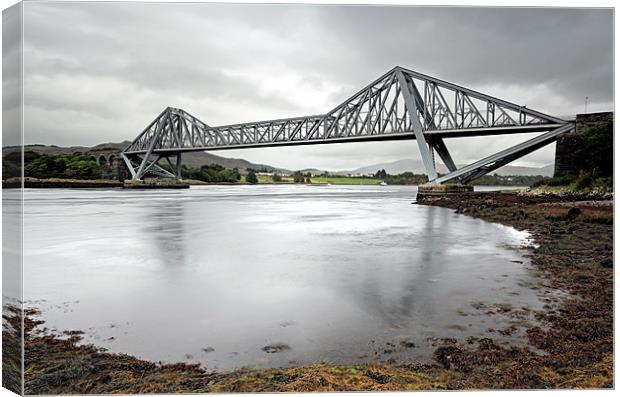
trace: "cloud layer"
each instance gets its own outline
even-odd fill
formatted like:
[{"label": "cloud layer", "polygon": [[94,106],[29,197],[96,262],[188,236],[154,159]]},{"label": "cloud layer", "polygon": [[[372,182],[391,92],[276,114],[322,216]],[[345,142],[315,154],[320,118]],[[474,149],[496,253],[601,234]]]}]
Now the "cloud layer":
[{"label": "cloud layer", "polygon": [[[181,107],[212,125],[323,113],[397,64],[555,115],[569,115],[583,111],[585,95],[589,97],[589,111],[613,109],[613,17],[611,9],[448,8],[348,6],[127,3],[50,3],[30,2],[24,4],[25,142],[64,145],[87,145],[134,138],[165,106]],[[226,156],[233,156],[289,168],[311,167],[341,169],[409,157],[418,158],[415,142],[326,145],[220,152]],[[521,136],[452,141],[447,143],[459,163],[473,160],[522,140]],[[552,162],[553,146],[522,159],[522,164],[546,164]]]}]

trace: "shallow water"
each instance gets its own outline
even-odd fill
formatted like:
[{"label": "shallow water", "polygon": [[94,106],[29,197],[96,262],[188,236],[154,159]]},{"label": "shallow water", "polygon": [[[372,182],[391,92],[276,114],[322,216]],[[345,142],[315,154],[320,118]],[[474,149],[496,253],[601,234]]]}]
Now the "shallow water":
[{"label": "shallow water", "polygon": [[[510,303],[513,307],[539,309],[543,304],[528,285],[537,280],[526,259],[516,248],[528,242],[528,234],[454,213],[448,209],[413,205],[416,187],[326,186],[212,186],[173,191],[26,189],[25,220],[24,296],[30,306],[38,306],[51,331],[85,330],[85,342],[150,360],[199,362],[208,369],[227,370],[244,366],[267,367],[323,362],[348,364],[379,360],[431,360],[434,339],[446,337],[490,336],[512,344],[524,343],[520,332],[504,337],[488,329],[504,329],[514,322],[509,317],[485,314],[484,305]],[[269,354],[262,347],[280,343],[291,349]]]}]

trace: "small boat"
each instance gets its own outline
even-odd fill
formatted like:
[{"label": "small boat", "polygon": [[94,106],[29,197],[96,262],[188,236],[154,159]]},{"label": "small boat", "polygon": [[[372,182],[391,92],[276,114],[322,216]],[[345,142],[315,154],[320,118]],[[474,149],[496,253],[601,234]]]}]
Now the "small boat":
[{"label": "small boat", "polygon": [[383,181],[379,184],[382,186],[387,186],[387,183],[384,181]]}]

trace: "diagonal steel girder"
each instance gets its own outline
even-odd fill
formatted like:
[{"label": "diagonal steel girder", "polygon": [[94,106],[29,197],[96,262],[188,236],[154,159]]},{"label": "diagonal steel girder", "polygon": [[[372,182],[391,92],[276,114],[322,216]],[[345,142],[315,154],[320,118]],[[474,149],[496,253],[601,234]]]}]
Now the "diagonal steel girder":
[{"label": "diagonal steel girder", "polygon": [[[444,141],[449,138],[554,131],[567,125],[567,121],[442,80],[397,66],[383,75],[325,114],[212,127],[181,109],[168,107],[123,151],[123,158],[133,177],[138,180],[150,173],[168,177],[172,174],[155,164],[161,159],[176,156],[176,178],[180,177],[181,152],[247,148],[387,140],[416,140],[430,182],[458,181],[466,182],[487,172],[497,165],[511,161],[526,153],[523,147],[515,146],[514,151],[489,164],[484,160],[458,170]],[[438,177],[435,167],[434,153],[438,154],[450,172],[444,176]]]},{"label": "diagonal steel girder", "polygon": [[574,123],[568,123],[564,125],[546,133],[526,141],[487,157],[437,178],[432,182],[441,183],[456,180],[466,183],[476,178],[503,166],[516,159],[526,155],[555,141],[561,135],[575,129]]},{"label": "diagonal steel girder", "polygon": [[410,117],[411,123],[415,136],[416,140],[429,180],[435,180],[437,177],[437,173],[435,167],[435,163],[427,142],[424,136],[421,122],[417,116],[418,110],[418,106],[415,93],[416,89],[411,82],[407,80],[405,76],[401,70],[397,70],[396,74],[405,102]]}]

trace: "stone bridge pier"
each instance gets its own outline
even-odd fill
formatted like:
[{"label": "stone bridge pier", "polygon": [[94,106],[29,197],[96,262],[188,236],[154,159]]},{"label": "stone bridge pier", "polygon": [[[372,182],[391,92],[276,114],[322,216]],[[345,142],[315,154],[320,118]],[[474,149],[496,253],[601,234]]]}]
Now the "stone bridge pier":
[{"label": "stone bridge pier", "polygon": [[130,176],[126,166],[121,156],[120,151],[116,150],[114,151],[92,151],[88,153],[90,159],[96,161],[102,171],[102,179],[110,179],[122,181],[129,178]]}]

